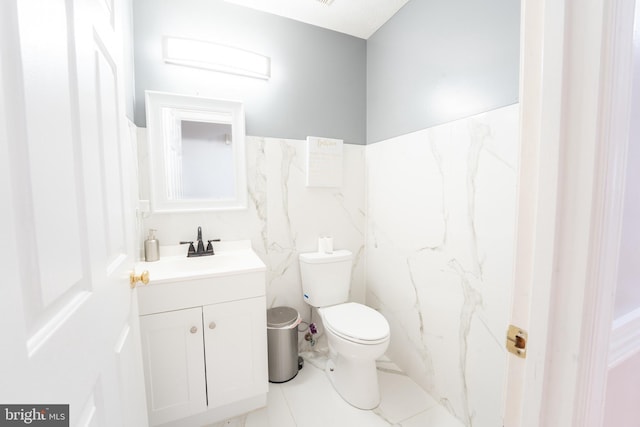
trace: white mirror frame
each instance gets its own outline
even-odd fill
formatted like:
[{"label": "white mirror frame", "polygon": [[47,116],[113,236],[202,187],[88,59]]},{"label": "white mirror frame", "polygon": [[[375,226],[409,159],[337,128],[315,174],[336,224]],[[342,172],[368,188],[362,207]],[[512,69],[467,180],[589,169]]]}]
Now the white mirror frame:
[{"label": "white mirror frame", "polygon": [[[241,102],[152,91],[146,91],[147,138],[150,160],[150,184],[151,210],[156,213],[173,212],[238,210],[247,208],[247,181],[246,172],[244,107]],[[165,149],[170,141],[180,135],[180,125],[182,120],[227,124],[231,124],[232,134],[231,142],[233,149],[235,190],[234,197],[222,199],[172,199],[168,197],[169,189],[167,182],[167,159],[165,155]]]}]

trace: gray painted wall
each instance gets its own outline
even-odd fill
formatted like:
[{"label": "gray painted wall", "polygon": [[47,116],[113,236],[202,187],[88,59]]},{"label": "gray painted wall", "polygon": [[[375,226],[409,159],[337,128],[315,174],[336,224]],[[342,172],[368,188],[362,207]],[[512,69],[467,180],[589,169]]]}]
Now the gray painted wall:
[{"label": "gray painted wall", "polygon": [[133,122],[134,121],[135,99],[134,93],[135,89],[134,76],[134,49],[133,26],[133,0],[126,0],[122,2],[122,7],[123,37],[123,77],[124,91],[125,113],[126,117]]},{"label": "gray painted wall", "polygon": [[[366,92],[366,44],[365,40],[217,0],[135,0],[133,4],[135,64],[135,124],[145,127],[144,90],[154,90],[238,100],[245,103],[247,135],[301,139],[309,135],[339,138],[350,144],[365,144]],[[163,34],[218,42],[257,52],[271,57],[272,78],[268,81],[228,75],[162,63],[161,41]]]},{"label": "gray painted wall", "polygon": [[411,0],[367,41],[367,143],[373,143],[436,125],[518,102],[520,0],[449,0],[445,1],[423,0]]}]

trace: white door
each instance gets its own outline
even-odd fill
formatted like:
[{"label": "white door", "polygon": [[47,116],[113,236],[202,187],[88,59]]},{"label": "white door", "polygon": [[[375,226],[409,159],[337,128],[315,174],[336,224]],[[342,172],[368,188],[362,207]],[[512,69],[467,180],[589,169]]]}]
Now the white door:
[{"label": "white door", "polygon": [[121,59],[122,41],[119,35],[119,0],[3,0],[0,4],[0,191],[2,202],[0,221],[0,261],[2,276],[0,290],[0,336],[3,344],[0,353],[0,404],[34,405],[69,404],[71,425],[112,426],[145,426],[146,422],[135,294],[129,287],[128,275],[133,265],[133,215],[129,176],[133,160],[123,121]]},{"label": "white door", "polygon": [[510,356],[505,401],[504,427],[532,427],[545,426],[594,427],[602,425],[603,400],[620,234],[629,115],[630,74],[634,0],[593,0],[584,8],[568,0],[522,0],[521,82],[520,93],[521,110],[520,173],[514,297],[511,321],[529,332],[526,360]]}]

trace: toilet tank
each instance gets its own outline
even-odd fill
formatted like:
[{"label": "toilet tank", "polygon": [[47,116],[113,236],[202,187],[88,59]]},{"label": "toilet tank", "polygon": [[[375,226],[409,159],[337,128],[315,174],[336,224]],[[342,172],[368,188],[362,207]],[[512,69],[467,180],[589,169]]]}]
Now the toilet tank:
[{"label": "toilet tank", "polygon": [[300,254],[299,259],[302,283],[303,296],[306,303],[315,307],[323,307],[343,303],[348,301],[351,277],[352,257],[352,252],[345,250],[338,250],[331,253],[320,253],[320,252]]}]

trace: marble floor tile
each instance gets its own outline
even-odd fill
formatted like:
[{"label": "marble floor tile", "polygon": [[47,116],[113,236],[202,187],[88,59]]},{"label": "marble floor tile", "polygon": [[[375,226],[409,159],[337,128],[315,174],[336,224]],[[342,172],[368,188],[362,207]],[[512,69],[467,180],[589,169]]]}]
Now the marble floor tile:
[{"label": "marble floor tile", "polygon": [[273,426],[286,427],[297,427],[294,420],[280,384],[270,384],[267,399],[267,407],[248,414],[246,423],[244,427],[269,427]]},{"label": "marble floor tile", "polygon": [[400,422],[392,427],[463,427],[463,425],[460,421],[453,417],[440,405],[437,405],[425,411],[406,420]]},{"label": "marble floor tile", "polygon": [[348,427],[358,425],[374,427],[388,427],[389,423],[371,411],[363,411],[348,404],[339,396],[322,370],[308,362],[293,381],[283,384],[283,392],[291,410],[297,427],[323,427],[327,426],[338,427]]},{"label": "marble floor tile", "polygon": [[270,384],[266,407],[233,419],[215,424],[209,427],[349,427],[356,426],[379,427],[462,427],[461,423],[434,401],[432,397],[422,389],[390,361],[386,358],[378,362],[378,369],[381,392],[381,402],[378,408],[369,411],[355,408],[345,402],[334,389],[323,370],[327,357],[319,353],[305,354],[305,365],[295,378],[288,382],[280,384]]},{"label": "marble floor tile", "polygon": [[399,371],[379,370],[379,382],[381,393],[381,401],[379,407],[373,410],[377,414],[392,424],[393,424],[418,414],[437,405],[434,399],[407,376],[403,373]]}]

